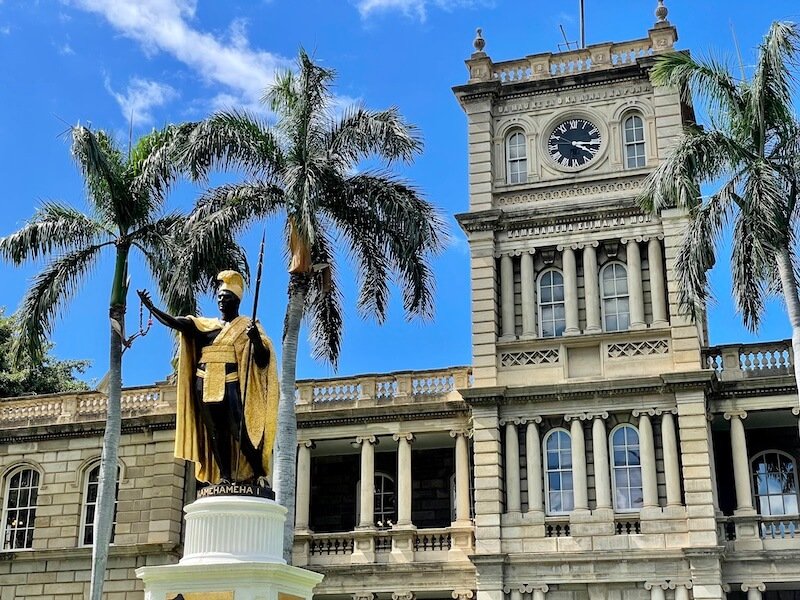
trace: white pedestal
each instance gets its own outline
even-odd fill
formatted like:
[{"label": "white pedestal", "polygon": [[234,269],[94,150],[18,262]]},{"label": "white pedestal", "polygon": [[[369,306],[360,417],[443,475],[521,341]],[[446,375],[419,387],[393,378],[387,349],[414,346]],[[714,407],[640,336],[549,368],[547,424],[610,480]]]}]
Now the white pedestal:
[{"label": "white pedestal", "polygon": [[180,596],[185,600],[311,600],[313,588],[324,578],[320,574],[287,565],[282,557],[283,531],[286,509],[271,500],[244,496],[216,496],[202,498],[185,507],[186,517],[186,533],[183,557],[177,565],[142,567],[135,572],[144,582],[146,600],[174,600]]}]

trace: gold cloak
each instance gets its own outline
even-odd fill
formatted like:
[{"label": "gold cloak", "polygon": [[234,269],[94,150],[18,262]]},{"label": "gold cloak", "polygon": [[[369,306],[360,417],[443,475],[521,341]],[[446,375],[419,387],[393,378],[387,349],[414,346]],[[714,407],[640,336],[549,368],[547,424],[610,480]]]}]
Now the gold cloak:
[{"label": "gold cloak", "polygon": [[[263,345],[269,350],[270,358],[267,368],[259,368],[253,360],[249,360],[250,344],[245,331],[251,320],[241,315],[228,324],[219,319],[189,316],[200,332],[207,332],[227,328],[223,337],[233,345],[236,356],[240,394],[244,404],[244,417],[246,433],[255,448],[262,444],[262,462],[269,477],[272,472],[272,449],[275,437],[279,391],[276,358],[272,344],[258,323]],[[195,409],[193,397],[193,385],[197,362],[193,339],[181,333],[180,340],[177,386],[177,406],[175,456],[195,463],[196,478],[201,481],[214,483],[220,480],[220,471],[211,451],[210,441],[200,416]],[[242,481],[252,477],[253,473],[246,459],[237,446],[231,455],[238,470],[232,475],[236,480]],[[244,386],[247,377],[247,391],[245,399]],[[249,362],[250,372],[247,376]]]}]

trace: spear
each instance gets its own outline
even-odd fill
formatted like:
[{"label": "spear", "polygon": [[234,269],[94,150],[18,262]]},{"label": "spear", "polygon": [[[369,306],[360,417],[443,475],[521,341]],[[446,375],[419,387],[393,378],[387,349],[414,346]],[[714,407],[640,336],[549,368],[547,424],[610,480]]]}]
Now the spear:
[{"label": "spear", "polygon": [[[236,461],[236,471],[238,474],[239,468],[239,461],[242,453],[241,448],[245,425],[245,411],[250,372],[253,354],[253,341],[249,340],[249,349],[245,374],[244,386],[242,392],[242,410],[239,428],[239,450]],[[266,227],[262,234],[258,261],[251,323],[255,326],[260,292],[265,242]]]}]

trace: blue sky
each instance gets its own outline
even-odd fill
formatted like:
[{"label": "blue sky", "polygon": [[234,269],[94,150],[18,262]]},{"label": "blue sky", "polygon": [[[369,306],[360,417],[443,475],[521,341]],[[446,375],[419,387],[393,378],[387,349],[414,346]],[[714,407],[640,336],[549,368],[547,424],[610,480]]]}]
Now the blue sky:
[{"label": "blue sky", "polygon": [[[277,70],[290,65],[300,46],[338,72],[337,94],[342,102],[362,102],[373,109],[396,105],[407,119],[421,128],[426,151],[414,164],[401,169],[446,214],[454,236],[446,252],[435,260],[438,290],[436,318],[430,322],[406,322],[396,300],[383,327],[362,319],[354,312],[354,286],[350,283],[340,374],[442,367],[470,362],[469,278],[466,241],[451,216],[467,209],[466,120],[450,89],[468,79],[463,60],[469,56],[476,27],[483,27],[487,53],[496,61],[557,49],[562,24],[571,40],[578,39],[577,2],[461,0],[41,0],[0,0],[0,175],[4,184],[0,199],[0,237],[19,228],[42,200],[59,199],[83,208],[82,183],[70,158],[64,131],[77,121],[114,132],[124,141],[132,115],[134,136],[164,124],[202,118],[219,107],[243,106],[259,111],[258,98]],[[774,19],[799,19],[796,1],[666,0],[670,21],[679,28],[679,47],[735,56],[730,28],[734,28],[747,65],[760,38]],[[53,337],[58,357],[92,359],[89,379],[100,379],[108,366],[108,331],[106,318],[111,274],[111,257],[92,275],[57,325]],[[587,43],[643,38],[654,21],[655,0],[586,0]],[[726,256],[712,274],[717,298],[710,320],[712,344],[789,337],[790,330],[781,305],[774,301],[762,329],[756,336],[745,331],[731,306]],[[158,325],[124,355],[124,385],[149,384],[170,372],[171,339]],[[268,244],[260,317],[273,339],[279,340],[285,304],[286,275],[275,224],[267,228]],[[18,268],[3,264],[0,306],[14,311],[37,264]],[[333,376],[329,366],[314,362],[305,343],[298,355],[298,377]],[[200,190],[188,184],[179,186],[169,200],[170,207],[188,209]],[[243,239],[254,265],[261,230],[258,226]],[[153,287],[139,266],[133,265],[132,287]],[[139,299],[129,298],[129,330],[136,326]]]}]

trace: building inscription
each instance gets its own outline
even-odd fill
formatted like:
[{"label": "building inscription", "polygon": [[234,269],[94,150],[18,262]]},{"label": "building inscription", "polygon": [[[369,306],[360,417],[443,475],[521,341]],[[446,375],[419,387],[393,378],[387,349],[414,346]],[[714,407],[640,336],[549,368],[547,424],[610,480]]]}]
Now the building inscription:
[{"label": "building inscription", "polygon": [[507,237],[511,239],[525,237],[531,237],[555,234],[606,229],[630,225],[649,223],[653,220],[650,215],[638,215],[606,217],[564,223],[554,223],[507,230]]},{"label": "building inscription", "polygon": [[652,92],[652,87],[646,83],[622,88],[600,89],[569,94],[559,94],[552,97],[513,102],[497,106],[497,114],[506,114],[527,111],[534,109],[552,108],[557,107],[618,98],[644,94]]}]

